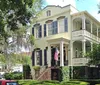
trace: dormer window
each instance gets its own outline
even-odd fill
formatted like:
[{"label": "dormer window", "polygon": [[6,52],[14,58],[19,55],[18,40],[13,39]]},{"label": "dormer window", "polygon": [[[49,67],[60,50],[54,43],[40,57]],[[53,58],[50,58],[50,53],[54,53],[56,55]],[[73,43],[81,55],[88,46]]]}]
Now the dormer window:
[{"label": "dormer window", "polygon": [[49,10],[46,12],[47,16],[51,16],[51,11]]}]

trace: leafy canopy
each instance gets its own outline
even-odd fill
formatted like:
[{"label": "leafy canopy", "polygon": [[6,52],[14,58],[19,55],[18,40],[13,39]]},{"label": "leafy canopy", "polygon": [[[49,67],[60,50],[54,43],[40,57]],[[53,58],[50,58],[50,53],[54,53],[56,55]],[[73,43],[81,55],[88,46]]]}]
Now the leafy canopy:
[{"label": "leafy canopy", "polygon": [[30,18],[34,17],[33,18],[38,14],[41,9],[43,4],[43,0],[0,0],[0,33],[3,37],[4,36],[7,34],[8,29],[14,31],[20,28],[19,25],[20,24],[25,26],[26,25],[28,24],[26,23],[30,23]]},{"label": "leafy canopy", "polygon": [[91,64],[96,65],[100,64],[100,44],[93,44],[93,50],[87,53],[86,56],[87,58],[88,56],[89,60],[88,64]]}]

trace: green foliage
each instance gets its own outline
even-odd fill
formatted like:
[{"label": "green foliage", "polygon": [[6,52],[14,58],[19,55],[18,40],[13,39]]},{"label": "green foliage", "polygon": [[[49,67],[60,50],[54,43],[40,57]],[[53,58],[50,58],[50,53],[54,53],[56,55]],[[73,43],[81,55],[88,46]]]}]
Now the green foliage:
[{"label": "green foliage", "polygon": [[100,64],[100,44],[93,44],[93,50],[89,52],[85,55],[88,59],[89,57],[89,63],[88,61],[89,66],[90,64],[95,65]]},{"label": "green foliage", "polygon": [[30,35],[29,38],[31,44],[34,45],[34,40],[35,40],[33,35]]},{"label": "green foliage", "polygon": [[61,85],[89,85],[89,83],[80,81],[63,81],[62,80]]},{"label": "green foliage", "polygon": [[34,15],[37,15],[41,9],[43,5],[43,1],[41,0],[0,0],[0,18],[1,16],[0,21],[0,26],[3,26],[1,27],[0,28],[1,30],[0,31],[4,31],[5,33],[4,26],[7,25],[11,30],[16,31],[14,30],[19,29],[18,24],[19,26],[18,22],[23,25],[26,25],[28,21],[29,22],[30,22],[30,18]]},{"label": "green foliage", "polygon": [[63,67],[62,68],[62,77],[63,79],[62,78],[63,81],[68,80],[69,80],[69,66],[65,66]]},{"label": "green foliage", "polygon": [[61,82],[53,80],[42,81],[38,81],[28,80],[20,80],[17,82],[21,85],[89,85],[89,83],[80,81],[63,81]]},{"label": "green foliage", "polygon": [[73,66],[73,79],[86,79],[87,78],[85,74],[85,67],[83,66]]},{"label": "green foliage", "polygon": [[40,70],[40,66],[33,66],[33,69],[37,71],[38,70]]},{"label": "green foliage", "polygon": [[41,82],[45,83],[43,82],[48,83],[52,83],[59,84],[60,82],[56,80],[45,80]]},{"label": "green foliage", "polygon": [[6,60],[6,59],[3,54],[0,54],[0,62],[4,64],[5,64]]},{"label": "green foliage", "polygon": [[11,79],[13,80],[18,79],[16,80],[22,79],[22,73],[17,73],[13,72],[15,73],[7,73],[4,75],[5,79]]}]

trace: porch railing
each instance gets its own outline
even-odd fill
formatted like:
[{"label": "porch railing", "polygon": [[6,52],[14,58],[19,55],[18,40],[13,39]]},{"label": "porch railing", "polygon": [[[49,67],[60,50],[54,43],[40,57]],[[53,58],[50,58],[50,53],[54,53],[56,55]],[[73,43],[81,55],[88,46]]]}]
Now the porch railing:
[{"label": "porch railing", "polygon": [[78,65],[82,66],[80,65],[86,65],[88,63],[88,59],[86,58],[73,58],[72,61],[73,65],[77,66]]},{"label": "porch railing", "polygon": [[100,38],[93,34],[92,34],[89,32],[85,30],[79,30],[77,31],[73,31],[72,34],[72,38],[78,37],[79,36],[83,36],[83,35],[96,41],[100,41]]}]

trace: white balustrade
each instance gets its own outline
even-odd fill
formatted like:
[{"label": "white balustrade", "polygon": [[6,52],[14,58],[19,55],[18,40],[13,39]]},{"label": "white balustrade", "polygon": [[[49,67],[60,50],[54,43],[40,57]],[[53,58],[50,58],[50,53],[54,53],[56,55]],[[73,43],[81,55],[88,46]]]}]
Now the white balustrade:
[{"label": "white balustrade", "polygon": [[72,61],[73,61],[73,65],[77,65],[75,66],[80,65],[86,65],[88,63],[88,59],[86,58],[73,58]]},{"label": "white balustrade", "polygon": [[85,30],[79,30],[77,31],[73,31],[72,34],[73,39],[74,38],[79,36],[79,37],[84,35],[85,36],[92,39],[96,41],[100,41],[100,38],[99,38],[93,34],[92,34],[89,32]]}]

